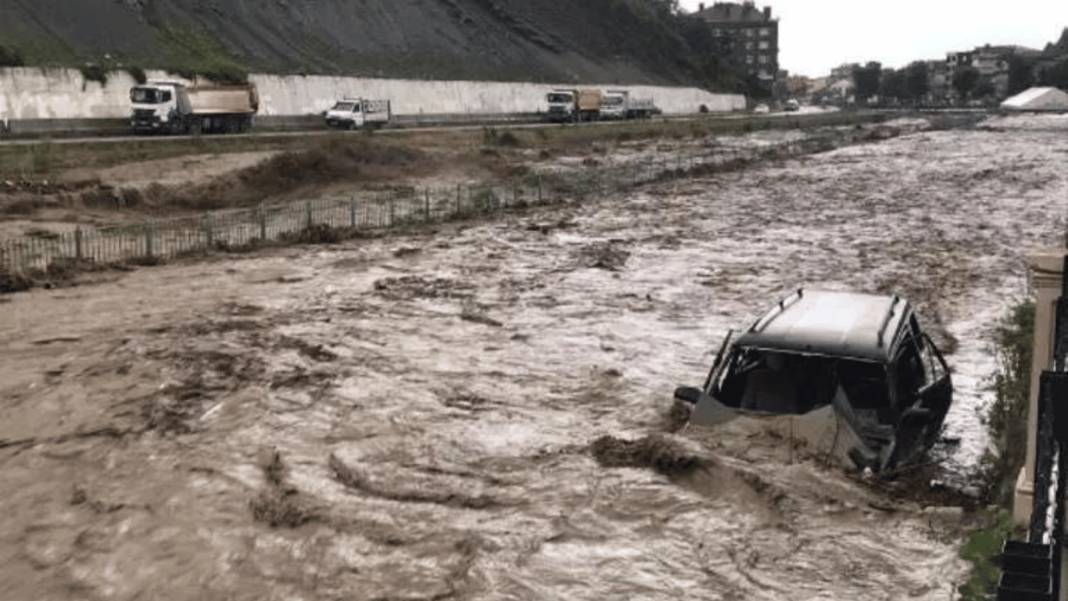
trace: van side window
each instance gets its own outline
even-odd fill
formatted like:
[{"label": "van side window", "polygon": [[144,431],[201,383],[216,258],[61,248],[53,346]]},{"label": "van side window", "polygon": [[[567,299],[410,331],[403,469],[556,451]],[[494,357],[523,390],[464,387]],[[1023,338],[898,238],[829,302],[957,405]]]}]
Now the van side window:
[{"label": "van side window", "polygon": [[161,103],[171,102],[172,98],[172,92],[168,90],[167,91],[163,91],[161,97]]}]

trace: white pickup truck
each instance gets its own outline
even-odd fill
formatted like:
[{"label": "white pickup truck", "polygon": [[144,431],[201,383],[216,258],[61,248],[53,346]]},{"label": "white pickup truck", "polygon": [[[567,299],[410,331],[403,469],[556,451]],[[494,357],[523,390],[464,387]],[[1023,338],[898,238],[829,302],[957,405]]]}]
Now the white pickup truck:
[{"label": "white pickup truck", "polygon": [[326,125],[333,128],[354,130],[366,128],[377,129],[389,123],[392,119],[391,104],[390,100],[373,100],[358,98],[348,98],[338,101],[325,115]]}]

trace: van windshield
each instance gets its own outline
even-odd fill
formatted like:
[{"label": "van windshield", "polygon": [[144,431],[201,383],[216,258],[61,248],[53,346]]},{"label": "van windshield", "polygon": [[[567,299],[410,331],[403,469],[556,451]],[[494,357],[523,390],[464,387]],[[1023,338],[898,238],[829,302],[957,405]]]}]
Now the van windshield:
[{"label": "van windshield", "polygon": [[548,95],[548,102],[556,104],[561,103],[568,103],[573,102],[573,97],[571,94],[561,93],[552,93]]},{"label": "van windshield", "polygon": [[337,111],[353,111],[355,107],[355,103],[351,102],[339,102],[331,109]]},{"label": "van windshield", "polygon": [[608,106],[621,106],[624,102],[623,97],[619,96],[606,96],[603,100],[603,105]]}]

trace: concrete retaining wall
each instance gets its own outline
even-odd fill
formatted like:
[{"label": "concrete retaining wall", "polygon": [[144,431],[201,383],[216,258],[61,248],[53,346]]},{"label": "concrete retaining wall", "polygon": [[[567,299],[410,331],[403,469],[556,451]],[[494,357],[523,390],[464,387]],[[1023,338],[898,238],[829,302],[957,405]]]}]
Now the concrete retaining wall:
[{"label": "concrete retaining wall", "polygon": [[[392,100],[397,115],[464,115],[534,113],[546,110],[545,95],[555,85],[547,84],[495,82],[405,80],[318,76],[286,76],[254,74],[250,78],[258,87],[261,99],[261,116],[291,116],[315,114],[327,109],[337,99],[344,96],[359,96]],[[4,68],[0,72],[0,120],[69,119],[102,119],[125,118],[129,113],[129,88],[136,84],[130,75],[122,71],[109,73],[107,85],[85,80],[80,71],[70,69]],[[645,86],[619,86],[612,84],[592,84],[586,87],[630,89],[635,97],[652,98],[666,114],[697,113],[703,104],[711,112],[744,110],[745,96],[729,94],[715,94],[696,88]],[[148,72],[149,78],[175,80],[179,78],[160,72]]]}]

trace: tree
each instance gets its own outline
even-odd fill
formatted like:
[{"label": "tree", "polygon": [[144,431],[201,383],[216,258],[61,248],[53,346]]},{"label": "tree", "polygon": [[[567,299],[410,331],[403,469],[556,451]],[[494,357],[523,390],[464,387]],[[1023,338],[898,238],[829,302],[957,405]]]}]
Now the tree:
[{"label": "tree", "polygon": [[1014,55],[1009,60],[1009,73],[1008,92],[1010,96],[1015,95],[1033,86],[1035,82],[1033,72],[1034,66],[1032,62],[1020,56]]},{"label": "tree", "polygon": [[881,77],[878,94],[883,102],[891,98],[900,100],[906,97],[906,83],[904,71],[891,69],[884,69],[881,74]]},{"label": "tree", "polygon": [[953,77],[952,84],[959,95],[963,98],[968,98],[971,93],[979,82],[980,74],[974,67],[968,66],[957,70]]},{"label": "tree", "polygon": [[1042,85],[1056,87],[1064,89],[1068,89],[1068,58],[1064,58],[1053,65],[1043,70],[1041,80]]},{"label": "tree", "polygon": [[974,96],[981,98],[985,98],[996,94],[996,87],[992,81],[988,78],[980,78],[973,91]]},{"label": "tree", "polygon": [[867,103],[868,99],[879,92],[882,69],[881,63],[873,61],[862,67],[859,66],[854,68],[853,74],[855,93],[858,102]]},{"label": "tree", "polygon": [[905,87],[907,92],[907,96],[914,101],[920,101],[924,99],[930,90],[929,77],[929,69],[926,62],[918,61],[910,64],[906,69],[905,82]]}]

